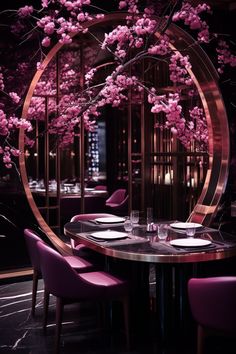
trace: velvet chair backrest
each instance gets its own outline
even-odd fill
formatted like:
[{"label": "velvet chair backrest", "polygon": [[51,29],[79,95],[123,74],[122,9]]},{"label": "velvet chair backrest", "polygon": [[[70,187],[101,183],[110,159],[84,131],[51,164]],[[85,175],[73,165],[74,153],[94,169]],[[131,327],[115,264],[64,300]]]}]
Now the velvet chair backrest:
[{"label": "velvet chair backrest", "polygon": [[96,190],[101,190],[106,191],[107,190],[107,186],[105,185],[98,185],[93,188]]},{"label": "velvet chair backrest", "polygon": [[80,276],[68,263],[61,255],[50,247],[45,244],[38,242],[37,244],[40,256],[41,268],[42,274],[47,291],[55,296],[64,298],[73,299],[83,299],[87,297],[90,292],[93,292],[92,297],[96,296],[96,292],[92,286],[83,281],[83,280]]},{"label": "velvet chair backrest", "polygon": [[121,203],[113,208],[115,213],[117,211],[115,210],[120,211],[127,211],[128,209],[128,203],[129,195],[127,195]]},{"label": "velvet chair backrest", "polygon": [[126,189],[116,189],[118,190],[114,191],[112,195],[106,200],[106,204],[112,203],[116,204],[120,204],[125,198],[126,193]]},{"label": "velvet chair backrest", "polygon": [[220,277],[200,278],[193,278],[188,281],[188,291],[190,304],[193,316],[197,323],[205,327],[227,333],[236,335],[236,276],[218,276]]},{"label": "velvet chair backrest", "polygon": [[80,221],[93,220],[97,218],[110,217],[114,217],[114,215],[113,214],[103,213],[88,213],[86,214],[79,214],[72,217],[70,221],[73,222]]},{"label": "velvet chair backrest", "polygon": [[[82,214],[74,215],[71,219],[70,221],[73,222],[82,221],[93,220],[97,218],[108,217],[113,217],[114,215],[106,213],[85,213],[87,214]],[[80,242],[73,239],[71,239],[71,244],[72,248],[75,248]]]},{"label": "velvet chair backrest", "polygon": [[25,229],[24,232],[24,236],[29,254],[30,260],[33,267],[35,269],[39,271],[40,271],[40,261],[38,249],[37,244],[37,242],[44,242],[33,230],[29,229]]}]

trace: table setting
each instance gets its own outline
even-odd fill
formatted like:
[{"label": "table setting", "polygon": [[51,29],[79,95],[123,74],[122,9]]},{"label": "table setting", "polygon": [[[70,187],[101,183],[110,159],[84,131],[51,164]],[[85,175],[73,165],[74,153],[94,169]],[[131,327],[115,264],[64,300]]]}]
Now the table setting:
[{"label": "table setting", "polygon": [[114,215],[81,221],[81,225],[87,226],[76,235],[95,244],[106,247],[123,246],[136,243],[142,243],[148,245],[141,248],[146,247],[144,253],[151,251],[152,255],[164,254],[172,256],[180,254],[186,255],[196,253],[206,253],[216,252],[236,247],[234,242],[230,243],[220,239],[220,232],[212,228],[203,225],[199,223],[177,221],[166,221],[154,222],[152,208],[148,208],[147,212],[147,216],[146,220],[140,219],[140,215],[138,210],[132,210],[129,216],[122,217]]},{"label": "table setting", "polygon": [[97,244],[104,245],[107,247],[112,246],[116,246],[128,244],[143,243],[149,243],[148,239],[147,239],[137,236],[124,232],[116,231],[112,230],[108,230],[92,232],[85,232],[77,234],[78,236],[93,242],[93,243]]},{"label": "table setting", "polygon": [[[157,236],[150,238],[150,242],[152,247],[160,250],[165,248],[174,253],[179,253],[202,252],[214,250],[214,251],[221,250],[225,248],[235,247],[235,245],[228,242],[223,241],[213,240],[209,233],[214,232],[218,232],[217,230],[207,227],[198,223],[184,222],[176,222],[168,224],[159,224],[157,227]],[[178,235],[181,234],[181,237]]]}]

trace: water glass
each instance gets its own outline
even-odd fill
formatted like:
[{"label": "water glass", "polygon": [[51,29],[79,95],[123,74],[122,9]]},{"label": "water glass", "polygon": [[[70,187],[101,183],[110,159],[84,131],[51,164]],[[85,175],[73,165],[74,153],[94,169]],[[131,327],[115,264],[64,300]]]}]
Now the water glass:
[{"label": "water glass", "polygon": [[146,216],[147,220],[147,224],[151,224],[153,221],[153,208],[149,207],[148,206]]},{"label": "water glass", "polygon": [[124,228],[126,232],[130,233],[132,231],[133,227],[133,225],[129,217],[127,217],[124,222]]},{"label": "water glass", "polygon": [[132,224],[138,224],[139,222],[139,210],[132,210],[131,213],[130,217]]},{"label": "water glass", "polygon": [[166,224],[159,224],[158,227],[158,237],[159,239],[164,241],[164,239],[165,241],[168,235],[168,225]]},{"label": "water glass", "polygon": [[193,238],[195,234],[196,230],[197,229],[193,226],[194,227],[190,227],[186,229],[186,236],[191,238],[192,237]]}]

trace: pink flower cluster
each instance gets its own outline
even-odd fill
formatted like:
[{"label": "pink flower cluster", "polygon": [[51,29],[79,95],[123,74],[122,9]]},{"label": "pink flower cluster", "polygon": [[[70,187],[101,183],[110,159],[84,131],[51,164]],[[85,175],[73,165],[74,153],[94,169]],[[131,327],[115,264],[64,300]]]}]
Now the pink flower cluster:
[{"label": "pink flower cluster", "polygon": [[[117,58],[122,60],[126,57],[127,53],[127,48],[141,48],[144,44],[144,40],[145,36],[152,34],[157,25],[156,20],[150,18],[145,13],[141,18],[137,18],[131,27],[127,21],[127,25],[119,25],[112,31],[109,34],[105,33],[105,37],[102,45],[102,49],[104,49],[111,46],[116,45],[115,51],[114,53]],[[164,43],[161,44],[164,45]]]},{"label": "pink flower cluster", "polygon": [[108,76],[106,79],[106,84],[104,88],[100,91],[100,97],[101,97],[98,104],[100,108],[106,104],[110,104],[113,107],[117,107],[124,101],[128,99],[125,91],[130,87],[135,88],[137,85],[137,78],[134,76],[130,77],[127,75],[122,74],[124,75],[117,75],[115,79],[114,80],[112,76]]},{"label": "pink flower cluster", "polygon": [[6,115],[3,110],[0,109],[0,135],[4,135],[4,136],[8,134],[8,121],[6,117]]},{"label": "pink flower cluster", "polygon": [[85,84],[88,85],[92,82],[94,76],[97,70],[96,68],[91,68],[85,75]]},{"label": "pink flower cluster", "polygon": [[[45,47],[49,47],[51,44],[51,39],[53,35],[58,37],[60,43],[67,44],[72,42],[71,33],[83,32],[84,33],[88,30],[82,26],[85,21],[90,21],[93,17],[89,15],[89,13],[83,11],[83,6],[87,6],[90,5],[90,0],[77,0],[71,1],[61,0],[54,3],[54,9],[50,15],[46,15],[37,21],[38,27],[42,29],[45,35],[42,41],[42,45]],[[50,4],[50,1],[43,1],[42,5],[44,9],[49,8]],[[63,12],[64,16],[60,16]],[[56,5],[58,7],[55,9]]]},{"label": "pink flower cluster", "polygon": [[134,14],[134,15],[139,13],[138,6],[137,7],[138,1],[139,0],[123,0],[119,2],[119,8],[120,10],[127,9],[127,10],[130,14]]},{"label": "pink flower cluster", "polygon": [[169,43],[170,45],[170,43],[168,35],[164,34],[165,35],[161,35],[157,42],[153,45],[151,45],[148,49],[148,53],[152,55],[159,55],[163,56],[169,53],[170,51]]},{"label": "pink flower cluster", "polygon": [[235,67],[236,65],[236,56],[232,54],[229,48],[229,46],[224,40],[220,40],[218,44],[218,48],[216,50],[218,54],[218,62],[220,66],[218,69],[219,74],[224,72],[225,65],[230,65],[231,67]]},{"label": "pink flower cluster", "polygon": [[22,18],[28,17],[31,16],[31,15],[33,12],[34,11],[33,6],[29,6],[27,4],[26,6],[19,8],[18,12],[18,16]]},{"label": "pink flower cluster", "polygon": [[179,104],[179,95],[177,94],[161,95],[157,95],[156,93],[156,89],[152,88],[148,96],[148,102],[152,104],[151,112],[154,113],[158,113],[163,112],[165,113],[168,120],[166,123],[168,126],[172,124],[173,121],[178,121],[181,114],[182,108]]},{"label": "pink flower cluster", "polygon": [[5,113],[0,108],[0,135],[5,136],[6,136],[5,143],[4,141],[5,146],[4,147],[0,146],[0,155],[2,155],[2,158],[4,163],[7,168],[11,168],[12,167],[12,163],[11,156],[17,157],[20,155],[20,151],[17,149],[11,146],[10,148],[8,145],[8,139],[12,131],[16,129],[22,128],[27,131],[31,131],[32,128],[30,122],[24,119],[20,119],[14,116],[12,116],[7,119],[7,117]]},{"label": "pink flower cluster", "polygon": [[14,103],[18,104],[20,101],[20,97],[16,94],[18,93],[12,92],[10,92],[9,95]]},{"label": "pink flower cluster", "polygon": [[14,163],[12,160],[12,156],[15,157],[19,157],[20,153],[20,150],[16,149],[12,147],[6,146],[4,148],[0,146],[0,155],[3,155],[2,158],[6,168],[12,168],[12,164]]},{"label": "pink flower cluster", "polygon": [[208,133],[208,129],[205,115],[203,109],[196,106],[191,110],[189,110],[189,113],[192,120],[195,124],[195,127],[194,138],[202,147],[206,148],[206,147],[208,143],[208,137],[209,137]]},{"label": "pink flower cluster", "polygon": [[190,27],[191,30],[198,30],[198,41],[208,43],[209,41],[209,27],[206,22],[201,19],[200,14],[205,11],[209,12],[210,10],[210,6],[204,3],[200,4],[195,7],[193,7],[190,3],[186,2],[183,2],[181,9],[174,14],[172,18],[173,21],[175,22],[180,20],[184,21],[184,24]]},{"label": "pink flower cluster", "polygon": [[188,86],[192,85],[192,80],[189,74],[188,73],[188,69],[191,69],[191,65],[189,61],[189,56],[182,56],[179,52],[175,52],[175,53],[171,55],[169,67],[170,73],[170,80],[175,83],[179,83],[184,84]]},{"label": "pink flower cluster", "polygon": [[4,82],[4,77],[2,72],[2,68],[0,66],[0,90],[3,91],[5,87]]},{"label": "pink flower cluster", "polygon": [[[114,107],[118,107],[123,101],[127,100],[127,90],[131,87],[137,87],[137,78],[134,76],[130,77],[125,74],[120,74],[116,71],[113,76],[111,75],[107,77],[102,89],[101,88],[98,92],[96,86],[84,91],[83,95],[76,95],[72,93],[64,94],[61,99],[58,108],[60,114],[51,120],[50,127],[50,134],[56,134],[59,138],[61,147],[65,147],[73,143],[75,135],[75,128],[80,125],[80,119],[83,118],[85,129],[91,131],[95,129],[96,121],[100,114],[100,110],[103,106],[108,104]],[[87,76],[90,79],[92,79],[93,74],[90,69]]]},{"label": "pink flower cluster", "polygon": [[198,149],[207,151],[208,137],[208,131],[205,117],[203,111],[203,109],[196,106],[191,110],[189,110],[189,117],[185,118],[182,114],[182,107],[180,104],[180,98],[178,94],[160,95],[156,95],[155,89],[152,89],[148,96],[148,102],[153,105],[151,112],[157,114],[161,112],[164,112],[166,116],[166,120],[163,124],[159,122],[155,124],[155,128],[166,129],[170,129],[172,133],[177,137],[186,148],[190,148],[191,142],[195,140],[198,144]]}]

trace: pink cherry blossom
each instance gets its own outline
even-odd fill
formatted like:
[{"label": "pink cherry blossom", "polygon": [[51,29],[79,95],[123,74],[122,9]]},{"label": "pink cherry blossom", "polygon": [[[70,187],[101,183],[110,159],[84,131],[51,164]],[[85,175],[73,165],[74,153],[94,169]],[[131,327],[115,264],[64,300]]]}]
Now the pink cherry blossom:
[{"label": "pink cherry blossom", "polygon": [[18,11],[18,15],[23,18],[30,16],[33,12],[34,11],[33,6],[29,6],[27,5],[23,7],[21,7]]},{"label": "pink cherry blossom", "polygon": [[20,98],[17,94],[18,93],[13,92],[10,92],[9,95],[13,101],[13,102],[17,104],[18,102],[19,104]]},{"label": "pink cherry blossom", "polygon": [[210,12],[210,6],[206,4],[199,4],[198,6],[194,7],[189,3],[187,2],[183,2],[181,9],[174,14],[172,18],[174,22],[182,20],[182,22],[183,20],[185,25],[189,26],[191,30],[197,30],[199,31],[198,35],[198,39],[200,42],[204,42],[208,43],[209,41],[209,28],[206,22],[201,19],[200,14],[203,12]]},{"label": "pink cherry blossom", "polygon": [[49,47],[51,44],[51,39],[48,37],[44,37],[42,41],[42,46],[47,47]]},{"label": "pink cherry blossom", "polygon": [[229,46],[224,40],[220,40],[218,44],[218,48],[216,50],[218,54],[218,62],[220,66],[218,69],[219,72],[223,74],[224,70],[225,65],[230,65],[231,67],[235,67],[236,65],[236,56],[232,54],[229,48]]}]

